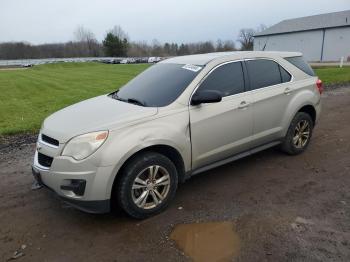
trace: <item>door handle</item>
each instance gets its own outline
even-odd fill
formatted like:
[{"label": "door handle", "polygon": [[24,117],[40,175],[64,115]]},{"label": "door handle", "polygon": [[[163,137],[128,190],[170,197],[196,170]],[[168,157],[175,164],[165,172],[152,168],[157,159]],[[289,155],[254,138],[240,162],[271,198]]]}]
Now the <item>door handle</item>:
[{"label": "door handle", "polygon": [[292,91],[292,89],[291,88],[287,88],[284,90],[284,94],[289,95]]},{"label": "door handle", "polygon": [[238,108],[241,109],[247,108],[249,105],[249,103],[245,101],[243,101],[239,104]]}]

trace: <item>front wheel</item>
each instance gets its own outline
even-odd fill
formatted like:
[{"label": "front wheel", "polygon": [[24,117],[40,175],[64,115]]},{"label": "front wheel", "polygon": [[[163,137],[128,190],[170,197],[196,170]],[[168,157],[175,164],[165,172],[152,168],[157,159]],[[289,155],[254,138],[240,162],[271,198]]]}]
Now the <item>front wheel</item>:
[{"label": "front wheel", "polygon": [[282,150],[288,154],[292,155],[296,155],[302,153],[307,147],[310,141],[312,135],[313,127],[313,123],[312,119],[309,114],[302,112],[298,112],[293,119],[290,125],[281,147]]},{"label": "front wheel", "polygon": [[117,188],[117,196],[119,205],[126,213],[135,218],[142,219],[159,213],[165,209],[173,198],[177,189],[178,177],[176,168],[172,161],[163,155],[155,152],[146,152],[137,156],[128,163],[123,170]]}]

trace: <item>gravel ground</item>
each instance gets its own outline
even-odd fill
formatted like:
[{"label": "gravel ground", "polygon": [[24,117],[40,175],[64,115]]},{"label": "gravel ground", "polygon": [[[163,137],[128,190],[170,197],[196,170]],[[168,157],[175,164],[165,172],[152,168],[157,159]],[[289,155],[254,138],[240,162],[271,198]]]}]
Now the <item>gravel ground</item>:
[{"label": "gravel ground", "polygon": [[274,148],[207,172],[192,178],[179,188],[175,200],[165,212],[155,217],[142,221],[133,220],[122,214],[93,215],[83,213],[66,205],[45,189],[34,191],[30,189],[33,180],[30,171],[30,164],[33,156],[35,136],[19,136],[1,139],[0,148],[0,261],[5,261],[13,257],[19,261],[184,261],[191,259],[178,249],[176,243],[170,239],[170,233],[176,225],[186,223],[216,222],[233,223],[235,232],[239,239],[239,249],[231,260],[238,261],[350,261],[350,86],[326,91],[323,98],[323,110],[321,119],[315,130],[310,146],[304,154],[292,157],[283,154]]}]

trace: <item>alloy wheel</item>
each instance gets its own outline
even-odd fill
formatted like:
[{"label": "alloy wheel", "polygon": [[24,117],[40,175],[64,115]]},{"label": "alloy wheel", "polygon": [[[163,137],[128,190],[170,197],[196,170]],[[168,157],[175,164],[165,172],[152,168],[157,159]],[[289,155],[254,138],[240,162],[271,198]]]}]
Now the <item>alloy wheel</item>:
[{"label": "alloy wheel", "polygon": [[152,165],[142,170],[136,177],[133,183],[132,188],[132,197],[134,204],[143,209],[151,209],[156,207],[161,204],[163,200],[167,197],[170,187],[170,177],[169,173],[166,169],[161,166],[157,165]]},{"label": "alloy wheel", "polygon": [[307,143],[309,139],[310,135],[310,125],[308,121],[306,120],[303,120],[299,121],[295,128],[294,133],[293,139],[293,143],[296,148],[303,148]]}]

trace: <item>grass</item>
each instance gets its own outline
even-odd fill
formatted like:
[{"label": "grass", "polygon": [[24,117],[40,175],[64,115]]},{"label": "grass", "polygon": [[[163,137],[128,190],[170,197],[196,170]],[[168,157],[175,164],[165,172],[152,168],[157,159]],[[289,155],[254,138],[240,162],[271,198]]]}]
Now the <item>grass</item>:
[{"label": "grass", "polygon": [[345,67],[341,68],[337,67],[327,67],[325,68],[314,68],[315,72],[323,82],[326,85],[337,84],[350,83],[350,67]]},{"label": "grass", "polygon": [[[110,92],[117,89],[149,66],[145,64],[127,65],[109,65],[98,63],[58,63],[56,64],[41,65],[25,70],[0,70],[0,136],[5,135],[28,132],[34,132],[38,130],[44,118],[56,111],[64,107],[85,99]],[[331,84],[350,83],[350,67],[338,68],[315,68],[316,73],[323,81],[327,85]]]},{"label": "grass", "polygon": [[27,132],[34,132],[38,130],[44,118],[56,111],[67,106],[82,100],[110,92],[117,89],[149,66],[145,64],[123,65],[109,65],[98,63],[58,63],[54,64],[36,66],[32,68],[24,70],[0,70],[0,135],[4,135]]}]

